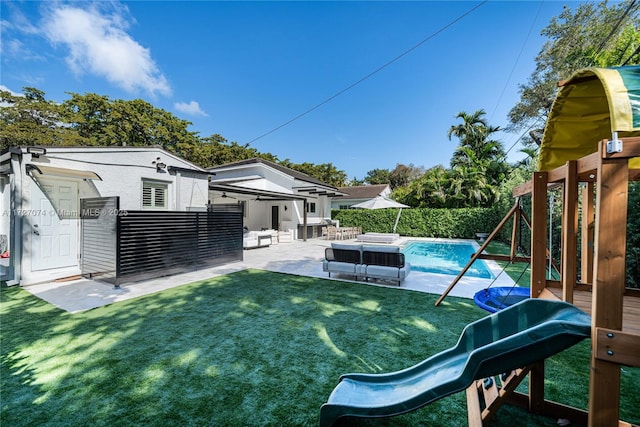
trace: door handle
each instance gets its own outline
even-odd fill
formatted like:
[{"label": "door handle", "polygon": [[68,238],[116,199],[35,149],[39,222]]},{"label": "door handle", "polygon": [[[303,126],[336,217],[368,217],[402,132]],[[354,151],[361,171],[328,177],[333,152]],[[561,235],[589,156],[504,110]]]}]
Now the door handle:
[{"label": "door handle", "polygon": [[39,235],[40,234],[38,230],[34,230],[33,232],[35,235]]}]

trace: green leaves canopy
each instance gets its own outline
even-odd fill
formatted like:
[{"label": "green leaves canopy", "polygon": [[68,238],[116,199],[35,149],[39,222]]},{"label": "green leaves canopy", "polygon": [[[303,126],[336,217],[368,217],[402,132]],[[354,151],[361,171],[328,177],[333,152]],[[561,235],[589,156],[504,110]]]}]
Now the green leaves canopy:
[{"label": "green leaves canopy", "polygon": [[254,148],[229,141],[217,133],[203,138],[188,128],[193,124],[140,99],[128,100],[113,100],[106,96],[91,93],[83,95],[71,93],[69,99],[61,103],[46,100],[44,92],[27,86],[23,96],[0,90],[0,152],[12,146],[37,145],[50,146],[158,146],[204,168],[258,157],[290,167],[336,187],[343,186],[347,175],[330,163],[318,165],[309,163],[295,164],[288,160],[280,161],[275,155],[260,152]]}]

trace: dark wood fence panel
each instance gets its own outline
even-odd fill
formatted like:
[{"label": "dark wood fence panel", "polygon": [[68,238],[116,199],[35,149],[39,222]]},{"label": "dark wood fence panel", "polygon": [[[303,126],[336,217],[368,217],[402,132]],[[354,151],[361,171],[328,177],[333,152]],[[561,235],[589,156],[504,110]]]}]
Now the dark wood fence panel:
[{"label": "dark wood fence panel", "polygon": [[118,252],[119,256],[117,276],[118,283],[125,281],[138,280],[174,274],[192,270],[242,260],[242,211],[240,205],[216,205],[206,212],[128,211],[118,216]]}]

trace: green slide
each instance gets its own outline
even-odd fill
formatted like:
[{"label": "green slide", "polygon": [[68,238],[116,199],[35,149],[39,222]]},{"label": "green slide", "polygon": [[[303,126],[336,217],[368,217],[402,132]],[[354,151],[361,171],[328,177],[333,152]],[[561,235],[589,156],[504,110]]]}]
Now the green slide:
[{"label": "green slide", "polygon": [[447,396],[464,390],[476,380],[504,373],[544,359],[574,345],[590,336],[591,317],[566,302],[535,299],[528,299],[467,325],[455,346],[404,370],[383,374],[346,374],[341,376],[339,382],[320,411],[320,427],[332,426],[338,418],[350,416],[359,417],[390,417],[414,410]]}]

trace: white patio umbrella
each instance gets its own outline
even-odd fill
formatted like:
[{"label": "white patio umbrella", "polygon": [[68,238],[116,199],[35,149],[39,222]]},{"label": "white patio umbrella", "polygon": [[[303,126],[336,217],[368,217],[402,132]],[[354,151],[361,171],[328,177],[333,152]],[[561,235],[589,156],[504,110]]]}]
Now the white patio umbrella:
[{"label": "white patio umbrella", "polygon": [[381,196],[376,196],[378,197],[350,206],[354,208],[373,209],[400,208],[399,209],[393,229],[394,234],[401,214],[402,208],[407,208],[411,207]]}]

